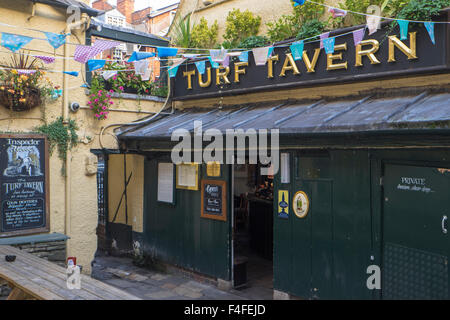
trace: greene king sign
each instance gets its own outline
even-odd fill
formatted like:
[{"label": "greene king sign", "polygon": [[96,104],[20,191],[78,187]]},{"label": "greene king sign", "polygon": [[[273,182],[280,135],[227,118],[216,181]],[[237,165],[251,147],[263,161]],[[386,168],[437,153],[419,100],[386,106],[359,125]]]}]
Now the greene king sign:
[{"label": "greene king sign", "polygon": [[[435,24],[435,34],[436,42],[434,46],[423,24],[415,24],[410,27],[407,41],[400,41],[398,26],[389,34],[383,29],[370,36],[366,32],[364,40],[359,44],[355,46],[352,33],[336,38],[335,43],[334,53],[326,54],[324,49],[320,49],[320,42],[305,44],[302,59],[295,61],[288,46],[275,48],[273,53],[264,66],[256,66],[250,50],[248,62],[242,62],[233,57],[229,67],[221,67],[214,69],[207,61],[205,73],[201,76],[193,63],[181,65],[175,78],[174,98],[180,100],[225,95],[312,85],[328,83],[341,83],[345,81],[359,81],[363,79],[380,78],[389,78],[395,75],[406,75],[416,73],[433,73],[449,71],[449,53],[446,44],[448,36],[445,24]],[[337,33],[331,33],[330,37],[339,35]]]}]

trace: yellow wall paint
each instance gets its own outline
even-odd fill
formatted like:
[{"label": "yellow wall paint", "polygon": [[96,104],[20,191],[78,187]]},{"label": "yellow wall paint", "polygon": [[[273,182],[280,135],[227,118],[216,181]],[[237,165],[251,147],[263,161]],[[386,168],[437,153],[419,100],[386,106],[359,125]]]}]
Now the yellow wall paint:
[{"label": "yellow wall paint", "polygon": [[[138,232],[143,232],[143,201],[144,179],[144,157],[139,155],[129,155],[126,155],[126,180],[132,172],[131,179],[127,187],[128,209],[128,222],[126,222],[125,207],[125,199],[123,199],[118,211],[114,223],[120,223],[132,226],[132,230]],[[109,164],[108,172],[109,188],[108,193],[109,221],[112,222],[124,190],[124,155],[116,155],[114,154],[109,156],[108,166]]]},{"label": "yellow wall paint", "polygon": [[[70,164],[71,208],[70,222],[71,228],[67,233],[70,237],[68,244],[68,255],[77,257],[79,262],[83,267],[83,272],[90,273],[91,265],[97,246],[96,228],[98,219],[97,202],[96,175],[86,176],[85,171],[86,157],[92,156],[91,149],[99,149],[99,135],[101,128],[109,124],[130,122],[149,116],[138,111],[156,112],[164,105],[160,102],[116,99],[113,108],[137,111],[135,113],[111,112],[107,120],[99,121],[93,118],[93,114],[90,110],[82,109],[75,113],[69,113],[69,118],[75,120],[79,127],[78,134],[81,142],[69,153]],[[41,38],[45,38],[44,33],[27,30],[23,27],[58,33],[64,30],[66,26],[66,14],[64,9],[56,8],[40,4],[35,16],[27,20],[32,11],[32,2],[27,0],[3,0],[0,4],[0,12],[1,22],[21,27],[19,28],[0,26],[0,31]],[[63,99],[59,99],[53,102],[26,112],[12,112],[0,105],[0,132],[33,132],[37,126],[53,121],[62,115]],[[49,159],[50,197],[50,232],[65,232],[65,179],[61,174],[62,161],[55,150]],[[88,101],[85,89],[79,87],[83,84],[84,66],[70,59],[69,70],[81,72],[79,77],[69,77],[69,101],[78,103],[85,107]],[[34,54],[64,56],[63,46],[55,50],[45,41],[33,40],[23,48]],[[132,192],[129,201],[131,211],[135,212],[141,211],[140,215],[136,213],[136,222],[133,228],[137,231],[142,230],[142,192]],[[106,148],[117,148],[117,142],[110,128],[105,134],[104,143]],[[143,162],[130,159],[130,170],[137,165],[135,179],[143,179]],[[85,35],[81,29],[73,32],[67,41],[73,43],[84,43]],[[63,86],[63,78],[62,73],[49,73],[48,76],[55,85]],[[10,54],[6,48],[0,46],[0,61],[8,62]],[[56,62],[46,67],[53,70],[63,70],[63,59],[56,59]],[[122,178],[122,171],[110,166],[110,173],[114,178],[115,172]],[[70,55],[72,57],[76,46],[69,45]]]}]

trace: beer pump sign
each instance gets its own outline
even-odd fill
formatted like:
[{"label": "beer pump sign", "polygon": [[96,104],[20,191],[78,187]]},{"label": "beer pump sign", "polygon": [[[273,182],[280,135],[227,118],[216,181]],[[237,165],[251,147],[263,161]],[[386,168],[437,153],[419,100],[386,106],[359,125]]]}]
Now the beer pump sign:
[{"label": "beer pump sign", "polygon": [[43,232],[49,231],[48,196],[48,147],[46,137],[39,135],[0,135],[0,237],[5,236],[24,234]]},{"label": "beer pump sign", "polygon": [[204,74],[199,74],[194,63],[190,62],[180,66],[174,81],[174,99],[179,100],[211,97],[268,90],[273,90],[321,84],[349,82],[376,78],[423,73],[433,73],[444,72],[449,69],[448,52],[449,48],[446,44],[449,32],[444,24],[435,24],[435,34],[436,44],[432,43],[425,27],[421,26],[410,27],[407,40],[400,40],[397,28],[389,34],[387,28],[381,29],[371,36],[366,33],[363,40],[355,45],[352,32],[341,36],[336,32],[329,37],[335,37],[334,52],[327,54],[318,41],[305,44],[303,53],[300,59],[295,60],[288,46],[275,46],[265,65],[255,66],[252,51],[248,52],[248,61],[240,61],[238,57],[231,57],[229,67],[220,66],[214,69],[207,60]]}]

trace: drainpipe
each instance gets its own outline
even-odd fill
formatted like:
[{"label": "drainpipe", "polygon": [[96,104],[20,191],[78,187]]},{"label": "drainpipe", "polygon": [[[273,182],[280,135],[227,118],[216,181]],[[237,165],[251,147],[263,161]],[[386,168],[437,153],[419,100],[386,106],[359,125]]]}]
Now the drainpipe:
[{"label": "drainpipe", "polygon": [[[71,154],[68,149],[65,165],[65,234],[70,236],[71,230],[70,207],[71,203],[71,189],[70,185],[71,179]],[[67,74],[63,73],[63,100],[62,111],[63,123],[67,125],[69,118],[69,79]],[[65,34],[71,33],[72,30],[81,26],[85,24],[89,25],[90,19],[87,14],[83,13],[80,20],[74,22],[67,25],[64,31]],[[64,67],[63,69],[65,72],[69,71],[69,45],[66,40],[66,42],[64,45]],[[67,253],[69,256],[70,254],[68,251]]]}]

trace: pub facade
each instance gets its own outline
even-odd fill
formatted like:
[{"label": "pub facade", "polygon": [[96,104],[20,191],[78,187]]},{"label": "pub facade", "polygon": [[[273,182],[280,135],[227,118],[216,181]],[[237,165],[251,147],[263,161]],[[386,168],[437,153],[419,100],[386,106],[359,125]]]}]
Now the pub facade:
[{"label": "pub facade", "polygon": [[[229,66],[215,68],[207,62],[205,72],[201,75],[191,61],[181,65],[171,85],[174,113],[159,116],[147,124],[120,128],[116,133],[124,152],[143,157],[143,230],[132,235],[132,241],[139,243],[146,255],[237,289],[260,286],[273,291],[275,298],[298,297],[312,299],[448,299],[450,285],[448,263],[450,244],[448,229],[450,174],[450,49],[448,24],[436,24],[434,45],[423,26],[410,28],[407,40],[400,40],[399,35],[384,28],[355,45],[351,33],[355,29],[336,30],[329,35],[337,37],[333,53],[326,53],[317,42],[306,44],[301,59],[295,59],[288,46],[276,45],[265,66],[255,66],[251,50],[247,62],[234,58]],[[250,132],[265,132],[272,159],[277,159],[279,167],[260,162],[253,163]],[[204,137],[210,128],[225,135],[227,130],[244,131],[245,147],[240,149]],[[183,163],[173,164],[173,151],[182,139],[174,137],[180,128],[188,135],[192,152]],[[204,154],[210,146],[221,161],[196,161],[196,153]],[[448,11],[440,16],[438,21],[449,21]],[[198,134],[203,134],[203,140],[196,142]]]}]

